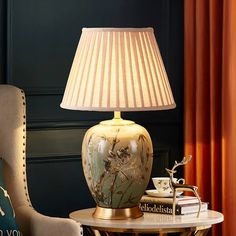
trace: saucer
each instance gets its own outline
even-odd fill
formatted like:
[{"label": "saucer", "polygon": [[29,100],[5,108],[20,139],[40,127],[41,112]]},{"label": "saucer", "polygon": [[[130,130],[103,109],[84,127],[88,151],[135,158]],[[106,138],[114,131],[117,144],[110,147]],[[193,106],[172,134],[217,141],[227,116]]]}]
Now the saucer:
[{"label": "saucer", "polygon": [[[171,192],[165,192],[167,193],[163,192],[158,192],[158,190],[154,189],[150,189],[152,190],[146,190],[146,192],[149,196],[158,197],[173,197],[173,193]],[[184,191],[177,191],[176,196],[180,196],[183,192]]]}]

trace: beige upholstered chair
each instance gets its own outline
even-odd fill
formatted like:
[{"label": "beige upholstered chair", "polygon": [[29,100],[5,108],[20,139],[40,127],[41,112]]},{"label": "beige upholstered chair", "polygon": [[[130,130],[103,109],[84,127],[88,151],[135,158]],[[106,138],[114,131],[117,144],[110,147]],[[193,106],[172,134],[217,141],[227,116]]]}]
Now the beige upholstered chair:
[{"label": "beige upholstered chair", "polygon": [[40,214],[32,207],[28,193],[26,175],[26,120],[25,105],[26,105],[24,92],[16,87],[8,85],[0,85],[0,155],[4,161],[4,176],[9,195],[11,196],[12,201],[16,214],[16,220],[24,236],[79,236],[81,233],[80,225],[69,219],[50,217]]}]

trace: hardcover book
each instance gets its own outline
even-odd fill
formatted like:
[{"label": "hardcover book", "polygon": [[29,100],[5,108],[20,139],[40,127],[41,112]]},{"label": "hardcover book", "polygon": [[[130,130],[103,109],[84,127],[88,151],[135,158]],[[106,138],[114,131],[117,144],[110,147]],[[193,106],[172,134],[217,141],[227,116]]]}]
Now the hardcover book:
[{"label": "hardcover book", "polygon": [[[156,202],[158,203],[150,202],[140,202],[139,205],[141,211],[146,212],[164,214],[172,214],[173,211],[172,204],[168,203],[164,203]],[[199,204],[195,203],[191,204],[179,205],[177,203],[176,207],[176,211],[175,214],[177,215],[181,215],[197,213],[199,208]],[[202,202],[201,211],[202,212],[207,210],[208,208],[208,204],[204,202]]]},{"label": "hardcover book", "polygon": [[[166,197],[154,197],[146,195],[143,195],[140,201],[140,202],[151,203],[166,203],[171,204],[173,203],[173,199],[171,196],[170,198]],[[192,204],[197,203],[199,202],[197,198],[198,197],[192,196],[178,196],[176,199],[176,204],[181,205]]]}]

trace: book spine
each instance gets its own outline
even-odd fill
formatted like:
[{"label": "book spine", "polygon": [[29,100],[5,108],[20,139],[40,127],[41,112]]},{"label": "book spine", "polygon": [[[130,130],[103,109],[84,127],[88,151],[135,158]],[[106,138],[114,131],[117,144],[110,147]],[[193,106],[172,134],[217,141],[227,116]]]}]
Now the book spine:
[{"label": "book spine", "polygon": [[[149,202],[157,203],[168,204],[172,204],[173,202],[173,198],[160,198],[148,196],[144,195],[144,197],[143,195],[140,201],[143,202],[151,203]],[[198,199],[195,197],[178,197],[180,198],[176,198],[176,204],[182,205],[189,204],[198,203]]]},{"label": "book spine", "polygon": [[[170,214],[170,216],[173,212],[172,204],[152,203],[151,201],[150,203],[144,202],[140,202],[139,204],[139,208],[144,212],[156,213],[163,214]],[[176,215],[180,215],[181,213],[181,206],[177,205],[176,204],[176,209],[175,213]]]}]

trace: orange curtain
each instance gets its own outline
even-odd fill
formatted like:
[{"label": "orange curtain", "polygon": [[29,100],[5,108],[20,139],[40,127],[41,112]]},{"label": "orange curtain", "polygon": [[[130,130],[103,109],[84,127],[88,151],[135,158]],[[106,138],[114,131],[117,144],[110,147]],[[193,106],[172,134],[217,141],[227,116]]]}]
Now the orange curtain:
[{"label": "orange curtain", "polygon": [[192,154],[194,159],[185,167],[185,177],[187,182],[198,185],[202,200],[208,202],[211,209],[223,212],[225,219],[224,223],[213,228],[213,235],[223,236],[236,235],[236,226],[235,222],[236,218],[236,0],[185,0],[185,7],[184,12],[185,16],[184,25],[185,34],[184,38],[185,58],[184,119],[184,151],[185,155]]}]

